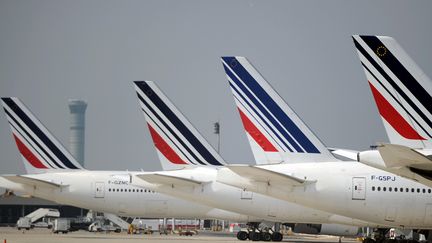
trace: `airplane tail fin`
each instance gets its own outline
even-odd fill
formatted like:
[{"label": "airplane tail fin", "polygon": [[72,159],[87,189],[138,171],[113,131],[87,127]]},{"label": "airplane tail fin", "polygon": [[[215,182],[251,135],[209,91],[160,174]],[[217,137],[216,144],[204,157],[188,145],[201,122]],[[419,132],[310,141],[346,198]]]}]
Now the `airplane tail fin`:
[{"label": "airplane tail fin", "polygon": [[12,97],[2,97],[2,104],[15,141],[22,158],[27,173],[33,174],[57,171],[76,170],[84,169],[67,150],[48,130],[31,112],[18,98]]},{"label": "airplane tail fin", "polygon": [[282,163],[333,161],[337,160],[334,157],[323,144],[304,123],[245,57],[239,57],[227,56],[222,58],[222,62],[245,130],[257,164]]},{"label": "airplane tail fin", "polygon": [[158,88],[156,84],[150,81],[135,81],[135,87],[139,100],[140,105],[144,115],[161,163],[164,170],[169,170],[182,168],[192,166],[218,166],[226,164],[224,160],[193,126],[179,110],[174,105],[162,91]]},{"label": "airplane tail fin", "polygon": [[391,143],[406,146],[413,148],[432,148],[432,82],[422,71],[397,42],[392,37],[382,36],[372,36],[354,35],[353,40],[356,48],[374,98],[383,122],[388,136]]}]

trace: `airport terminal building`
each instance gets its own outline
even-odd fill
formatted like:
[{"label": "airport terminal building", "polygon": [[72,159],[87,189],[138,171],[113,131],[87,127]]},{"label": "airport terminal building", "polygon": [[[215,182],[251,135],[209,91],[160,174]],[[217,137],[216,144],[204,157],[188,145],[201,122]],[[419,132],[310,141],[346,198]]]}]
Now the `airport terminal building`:
[{"label": "airport terminal building", "polygon": [[29,197],[23,197],[12,195],[8,195],[4,194],[0,199],[0,226],[15,226],[19,218],[24,216],[40,208],[47,208],[58,209],[60,213],[61,217],[68,217],[66,218],[81,216],[85,215],[87,212],[87,210],[75,207],[64,205],[60,205],[53,202],[37,198]]}]

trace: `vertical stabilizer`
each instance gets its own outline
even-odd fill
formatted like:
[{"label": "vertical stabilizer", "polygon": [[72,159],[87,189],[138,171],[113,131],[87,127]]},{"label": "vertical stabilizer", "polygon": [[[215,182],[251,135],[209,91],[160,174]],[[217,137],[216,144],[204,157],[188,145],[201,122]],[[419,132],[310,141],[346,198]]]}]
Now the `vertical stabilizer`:
[{"label": "vertical stabilizer", "polygon": [[2,97],[2,104],[15,141],[26,169],[27,173],[32,174],[56,171],[76,170],[83,169],[82,167],[75,159],[65,148],[48,130],[30,111],[18,98],[12,97]]},{"label": "vertical stabilizer", "polygon": [[331,161],[336,160],[330,152],[270,85],[245,57],[228,57],[222,57],[222,62],[245,130],[257,164],[310,162]]},{"label": "vertical stabilizer", "polygon": [[215,150],[186,118],[163,93],[156,84],[150,81],[135,81],[135,87],[139,100],[140,105],[144,115],[161,163],[164,170],[169,170],[182,168],[190,166],[217,166],[224,165],[225,161],[222,158]]},{"label": "vertical stabilizer", "polygon": [[432,82],[402,48],[392,37],[382,36],[372,36],[354,35],[353,40],[375,101],[385,127],[388,136],[391,143],[407,146],[413,148],[432,148]]}]

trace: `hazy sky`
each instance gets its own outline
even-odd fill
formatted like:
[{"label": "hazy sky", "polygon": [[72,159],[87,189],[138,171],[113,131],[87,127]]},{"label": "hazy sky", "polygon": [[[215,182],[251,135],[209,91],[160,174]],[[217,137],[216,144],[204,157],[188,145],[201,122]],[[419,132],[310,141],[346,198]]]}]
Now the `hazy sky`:
[{"label": "hazy sky", "polygon": [[[217,139],[213,133],[213,122],[220,119],[222,132],[221,155],[231,163],[252,163],[253,158],[240,122],[219,57],[223,55],[245,55],[321,139],[328,146],[355,149],[364,149],[377,142],[387,141],[384,131],[351,39],[351,34],[376,34],[393,36],[423,69],[427,75],[432,76],[429,66],[432,60],[432,1],[304,1],[105,1],[32,1],[0,0],[0,96],[18,96],[65,145],[68,141],[68,113],[67,102],[69,98],[79,98],[88,100],[86,140],[86,166],[90,169],[152,170],[160,168],[144,119],[139,108],[132,81],[153,79],[208,140],[215,144]],[[22,173],[24,170],[4,114],[0,114],[0,173]]]}]

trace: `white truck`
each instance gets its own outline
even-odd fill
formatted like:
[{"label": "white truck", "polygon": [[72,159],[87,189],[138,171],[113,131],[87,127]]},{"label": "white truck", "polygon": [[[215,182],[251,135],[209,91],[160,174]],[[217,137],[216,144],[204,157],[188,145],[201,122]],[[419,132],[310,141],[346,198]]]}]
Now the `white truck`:
[{"label": "white truck", "polygon": [[18,221],[17,222],[17,229],[19,230],[24,229],[28,230],[32,228],[32,226],[31,219],[27,217],[20,217]]}]

